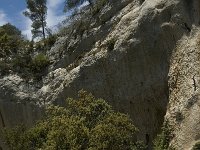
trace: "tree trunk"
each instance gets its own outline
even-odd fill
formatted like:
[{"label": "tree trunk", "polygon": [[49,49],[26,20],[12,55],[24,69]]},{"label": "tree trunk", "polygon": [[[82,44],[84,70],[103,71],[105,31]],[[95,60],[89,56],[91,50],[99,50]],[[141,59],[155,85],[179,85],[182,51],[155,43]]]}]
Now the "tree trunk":
[{"label": "tree trunk", "polygon": [[42,29],[43,39],[47,38],[46,37],[45,34],[45,30],[44,21],[42,23]]},{"label": "tree trunk", "polygon": [[1,112],[1,109],[0,112],[0,116],[3,128],[4,126],[5,128],[5,124],[3,116]]},{"label": "tree trunk", "polygon": [[41,17],[42,21],[41,19],[42,23],[42,29],[43,39],[47,38],[46,37],[45,34],[45,30],[44,19],[45,21],[44,17],[45,19],[44,14],[42,14],[42,19]]}]

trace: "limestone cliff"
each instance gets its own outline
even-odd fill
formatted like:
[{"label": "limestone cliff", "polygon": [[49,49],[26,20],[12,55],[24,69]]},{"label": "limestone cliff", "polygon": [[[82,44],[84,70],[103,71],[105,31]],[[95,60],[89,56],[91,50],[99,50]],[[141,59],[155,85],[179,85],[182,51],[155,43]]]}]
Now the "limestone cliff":
[{"label": "limestone cliff", "polygon": [[182,39],[173,53],[170,67],[169,78],[170,93],[169,102],[166,119],[169,120],[174,130],[174,137],[170,145],[178,149],[191,149],[194,144],[200,140],[200,93],[199,89],[200,77],[200,46],[199,48],[200,33],[199,29],[194,27],[194,28],[190,35],[181,37]]},{"label": "limestone cliff", "polygon": [[[135,124],[141,131],[138,137],[150,145],[158,132],[164,120],[164,115],[175,128],[174,133],[174,138],[171,143],[171,146],[181,149],[189,149],[200,137],[199,133],[200,127],[199,88],[199,78],[200,74],[199,69],[199,42],[200,2],[196,0],[123,0],[114,1],[111,0],[110,5],[105,6],[99,13],[97,18],[92,19],[87,30],[84,31],[81,36],[75,36],[76,29],[72,34],[60,38],[48,53],[50,59],[52,64],[49,68],[49,72],[40,84],[32,83],[26,83],[16,75],[11,75],[0,80],[0,102],[3,104],[0,110],[5,121],[4,126],[13,121],[7,120],[11,114],[8,110],[9,106],[3,103],[13,103],[17,101],[21,105],[30,101],[34,104],[40,105],[48,103],[53,103],[62,105],[66,97],[75,97],[78,90],[83,89],[93,93],[97,97],[101,97],[109,101],[116,109],[129,114],[133,120]],[[22,106],[30,116],[30,124],[34,120],[32,110],[26,106]],[[14,114],[14,118],[19,118],[18,113],[26,113],[18,111],[16,106],[12,110],[17,110]],[[25,115],[22,120],[27,120]]]}]

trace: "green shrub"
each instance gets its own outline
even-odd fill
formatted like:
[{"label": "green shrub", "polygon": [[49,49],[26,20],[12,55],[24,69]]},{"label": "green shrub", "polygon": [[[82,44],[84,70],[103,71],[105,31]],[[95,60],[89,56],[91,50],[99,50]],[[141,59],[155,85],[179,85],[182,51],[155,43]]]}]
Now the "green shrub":
[{"label": "green shrub", "polygon": [[11,149],[13,150],[28,149],[27,142],[27,136],[28,135],[24,134],[26,129],[24,125],[20,125],[12,129],[6,129],[3,131],[3,135],[7,138],[5,139],[10,139],[6,141],[6,144],[10,146],[9,147],[13,148]]},{"label": "green shrub", "polygon": [[16,73],[17,73],[23,78],[28,80],[33,78],[39,80],[44,75],[46,68],[49,64],[49,62],[48,57],[41,53],[36,56],[32,59],[32,53],[34,52],[34,48],[38,50],[40,50],[40,52],[44,52],[49,49],[50,49],[56,40],[57,36],[53,35],[49,36],[44,42],[43,40],[35,43],[34,41],[29,41],[23,38],[22,34],[21,36],[21,31],[14,26],[8,23],[8,24],[1,26],[0,27],[0,59],[1,57],[0,66],[0,74],[3,75],[9,74],[9,70],[11,70]]},{"label": "green shrub", "polygon": [[30,66],[31,71],[35,77],[39,79],[44,74],[47,67],[50,63],[48,57],[45,55],[41,53],[39,54],[33,58],[31,63]]},{"label": "green shrub", "polygon": [[9,35],[10,36],[21,37],[21,31],[17,28],[11,24],[9,23],[6,24],[2,26],[0,26],[0,36],[4,35],[5,34]]},{"label": "green shrub", "polygon": [[24,40],[20,42],[20,48],[18,52],[18,54],[25,55],[29,55],[33,53],[34,51],[34,41],[32,41]]},{"label": "green shrub", "polygon": [[49,60],[47,56],[41,53],[40,53],[32,59],[30,55],[28,54],[22,54],[17,55],[12,59],[8,61],[3,60],[1,61],[0,62],[0,69],[1,75],[5,75],[9,73],[9,70],[12,70],[13,72],[17,72],[21,77],[27,80],[32,79],[40,80],[45,73],[46,73],[46,69],[50,63],[49,64]]},{"label": "green shrub", "polygon": [[48,107],[46,113],[46,117],[31,128],[25,130],[21,130],[21,128],[9,129],[4,130],[4,138],[6,142],[10,149],[15,150],[27,149],[34,150],[40,149],[45,150],[73,150],[99,150],[103,149],[108,150],[136,150],[143,149],[142,144],[138,144],[136,137],[137,128],[133,124],[132,120],[127,115],[120,113],[114,111],[111,106],[107,104],[104,100],[100,99],[96,99],[93,95],[84,91],[80,91],[79,94],[78,99],[67,99],[66,106],[67,107],[51,106]]},{"label": "green shrub", "polygon": [[50,50],[51,48],[55,43],[57,39],[57,35],[51,35],[45,39],[44,44],[46,48],[46,50]]},{"label": "green shrub", "polygon": [[44,44],[43,40],[40,41],[35,43],[34,47],[35,51],[45,52],[43,51],[45,51]]},{"label": "green shrub", "polygon": [[23,41],[22,34],[21,36],[21,31],[14,26],[8,23],[9,24],[6,24],[2,26],[0,26],[0,55],[1,53],[0,57],[3,58],[16,54],[17,52],[20,48],[20,42]]},{"label": "green shrub", "polygon": [[12,61],[13,70],[21,73],[22,72],[24,71],[24,68],[28,68],[30,64],[31,60],[31,56],[29,55],[17,55]]},{"label": "green shrub", "polygon": [[41,53],[39,54],[33,58],[31,65],[33,72],[39,72],[43,69],[48,66],[49,62],[49,61],[46,55],[45,55]]},{"label": "green shrub", "polygon": [[0,63],[0,71],[1,75],[5,75],[9,73],[9,70],[11,70],[11,68],[10,64],[5,61],[6,60],[1,60]]},{"label": "green shrub", "polygon": [[29,80],[33,76],[31,72],[30,66],[31,62],[32,59],[30,55],[19,55],[15,56],[10,63],[12,67],[11,71],[12,69],[13,71],[18,73],[21,77],[27,80]]},{"label": "green shrub", "polygon": [[47,52],[45,51],[49,51],[56,41],[57,39],[57,35],[51,34],[53,35],[48,36],[46,39],[42,39],[42,40],[35,43],[34,48],[37,52],[38,51],[45,53]]},{"label": "green shrub", "polygon": [[160,134],[158,135],[157,136],[155,140],[154,141],[154,150],[168,150],[169,146],[169,144],[172,138],[173,138],[172,131],[173,131],[168,122],[169,121],[166,121],[163,126]]},{"label": "green shrub", "polygon": [[135,142],[132,141],[136,141],[135,134],[135,133],[137,130],[133,124],[129,117],[124,114],[118,113],[111,113],[111,114],[99,123],[91,130],[90,145],[90,149],[93,150],[100,150],[104,149],[111,150],[111,149],[116,150],[121,150],[130,149],[134,147],[135,146]]},{"label": "green shrub", "polygon": [[108,51],[112,51],[114,48],[116,41],[116,39],[113,39],[109,40],[106,44]]},{"label": "green shrub", "polygon": [[192,149],[193,150],[200,150],[200,141],[196,143],[195,144]]},{"label": "green shrub", "polygon": [[9,36],[6,34],[4,34],[4,35],[0,37],[0,47],[1,57],[3,58],[10,55],[11,54],[11,50],[12,48],[10,44],[11,40]]}]

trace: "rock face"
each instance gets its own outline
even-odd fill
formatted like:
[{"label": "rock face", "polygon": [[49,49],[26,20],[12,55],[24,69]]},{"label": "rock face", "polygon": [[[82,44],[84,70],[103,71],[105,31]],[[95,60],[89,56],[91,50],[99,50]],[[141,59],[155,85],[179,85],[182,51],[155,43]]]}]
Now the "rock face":
[{"label": "rock face", "polygon": [[[43,80],[43,84],[37,87],[28,83],[29,87],[24,88],[25,84],[21,79],[14,79],[12,84],[7,85],[7,76],[0,80],[0,100],[3,104],[6,100],[18,102],[31,101],[32,103],[39,104],[53,103],[61,105],[67,97],[76,97],[78,90],[83,89],[93,93],[97,97],[101,97],[107,100],[115,109],[129,114],[140,131],[138,138],[145,141],[151,147],[151,142],[158,132],[164,120],[164,117],[167,111],[166,119],[177,129],[174,132],[175,136],[170,145],[182,150],[190,148],[196,141],[200,139],[199,130],[200,126],[199,93],[199,78],[200,74],[199,69],[199,32],[198,28],[200,20],[200,3],[196,0],[147,0],[143,1],[131,0],[120,0],[116,2],[112,1],[110,6],[107,5],[100,13],[98,17],[81,36],[72,35],[60,38],[52,49],[48,53],[50,59],[52,63],[49,69],[49,74]],[[5,119],[9,115],[7,106],[1,109]],[[27,109],[31,117],[33,115],[32,110]],[[18,85],[19,83],[21,88],[17,89]],[[7,90],[9,94],[4,94]],[[23,105],[23,110],[27,107]],[[40,114],[39,109],[36,114]],[[3,89],[6,85],[6,91]],[[23,119],[27,119],[24,115]],[[169,106],[167,107],[169,101]]]},{"label": "rock face", "polygon": [[193,29],[192,33],[188,36],[184,36],[174,52],[172,58],[170,70],[169,74],[170,78],[169,82],[170,88],[170,100],[166,116],[166,120],[169,120],[171,125],[174,129],[174,137],[170,145],[178,149],[191,149],[194,144],[200,140],[200,89],[199,91],[200,85],[200,45],[200,30],[197,28]]},{"label": "rock face", "polygon": [[[23,123],[27,125],[27,126],[31,126],[35,121],[41,117],[43,113],[43,109],[34,104],[38,103],[37,102],[35,93],[33,92],[37,90],[36,85],[32,85],[25,82],[17,75],[10,75],[0,79],[0,129],[4,127],[12,127]],[[0,140],[0,150],[2,146],[4,150],[5,149],[6,149],[2,143],[1,138]],[[1,135],[1,131],[0,130],[0,135]]]}]

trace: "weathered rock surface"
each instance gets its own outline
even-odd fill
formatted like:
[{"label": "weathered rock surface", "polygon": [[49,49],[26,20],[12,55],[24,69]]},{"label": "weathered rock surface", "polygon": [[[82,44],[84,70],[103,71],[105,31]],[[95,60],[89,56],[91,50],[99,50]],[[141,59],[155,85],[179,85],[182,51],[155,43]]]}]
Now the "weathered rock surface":
[{"label": "weathered rock surface", "polygon": [[[177,128],[174,132],[175,136],[170,144],[178,149],[189,149],[199,138],[200,119],[199,96],[199,78],[200,74],[199,61],[199,32],[198,28],[200,20],[200,3],[196,0],[147,0],[143,1],[129,0],[120,0],[111,4],[114,6],[106,6],[101,13],[98,21],[90,26],[89,30],[85,31],[82,36],[73,36],[60,38],[52,49],[48,53],[52,64],[49,69],[49,73],[43,80],[43,85],[36,88],[34,84],[29,87],[25,87],[26,84],[17,76],[13,76],[5,77],[0,80],[0,102],[12,101],[25,102],[30,101],[40,105],[50,103],[62,105],[66,97],[76,97],[78,90],[83,89],[93,93],[97,97],[101,97],[107,100],[116,109],[129,114],[133,120],[135,124],[141,131],[138,137],[149,145],[158,132],[164,120],[165,113],[167,112],[166,118]],[[10,115],[8,112],[8,107],[1,105],[0,109],[5,119]],[[23,106],[22,110],[26,109],[28,114],[33,115],[32,111]],[[177,119],[177,112],[181,114],[181,120]],[[26,120],[26,116],[24,116],[22,120]],[[170,92],[168,86],[168,79],[169,82]],[[169,100],[170,102],[168,108],[167,107]],[[13,108],[18,113],[18,110]]]},{"label": "weathered rock surface", "polygon": [[170,91],[170,100],[166,117],[167,121],[168,119],[174,130],[174,137],[170,145],[178,149],[183,149],[187,150],[192,148],[195,143],[200,140],[200,81],[200,42],[200,31],[198,28],[193,30],[189,36],[184,36],[174,52],[172,58],[170,70],[169,74],[170,80],[169,79]]},{"label": "weathered rock surface", "polygon": [[[10,75],[0,79],[0,130],[3,127],[13,127],[15,126],[23,123],[27,125],[27,126],[31,126],[35,121],[41,117],[43,113],[43,109],[37,105],[36,105],[38,102],[36,98],[38,97],[33,93],[39,89],[40,88],[36,86],[36,84],[27,83],[21,78],[17,75]],[[0,148],[2,147],[5,149],[2,143],[1,138],[0,140]],[[1,130],[0,131],[0,136],[1,134]]]}]

